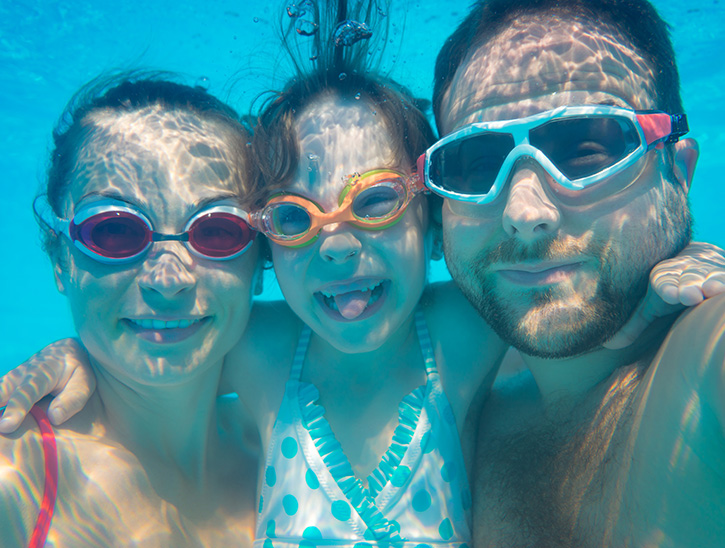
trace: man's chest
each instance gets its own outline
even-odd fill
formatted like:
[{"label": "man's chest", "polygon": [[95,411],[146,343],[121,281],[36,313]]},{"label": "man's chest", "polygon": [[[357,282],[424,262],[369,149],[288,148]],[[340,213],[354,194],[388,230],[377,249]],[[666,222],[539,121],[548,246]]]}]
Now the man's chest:
[{"label": "man's chest", "polygon": [[[725,447],[718,423],[707,418],[708,411],[695,400],[684,402],[670,400],[667,412],[635,393],[618,405],[599,407],[590,415],[568,424],[535,423],[527,428],[509,430],[484,422],[479,435],[474,484],[474,533],[477,546],[636,546],[651,545],[666,546],[709,545],[710,540],[721,538],[725,531]],[[679,406],[679,412],[674,420],[669,411]]]}]

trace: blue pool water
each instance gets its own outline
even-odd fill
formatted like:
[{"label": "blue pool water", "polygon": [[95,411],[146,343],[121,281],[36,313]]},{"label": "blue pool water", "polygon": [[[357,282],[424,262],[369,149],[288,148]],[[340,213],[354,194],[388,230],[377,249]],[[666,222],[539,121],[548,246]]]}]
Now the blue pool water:
[{"label": "blue pool water", "polygon": [[[49,263],[40,249],[30,204],[42,181],[51,130],[67,99],[81,84],[107,69],[141,67],[165,69],[185,75],[189,83],[202,82],[214,93],[245,112],[256,95],[285,79],[288,73],[280,63],[275,28],[281,6],[278,2],[217,0],[213,2],[169,0],[114,2],[101,1],[0,0],[0,167],[2,256],[0,263],[0,373],[6,371],[46,343],[74,332],[64,298],[56,292]],[[723,216],[725,165],[725,64],[722,57],[725,50],[725,0],[655,0],[655,4],[671,25],[681,73],[683,94],[693,136],[701,143],[701,157],[691,194],[696,225],[696,237],[725,247]],[[444,40],[467,11],[469,1],[434,0],[397,1],[389,14],[393,35],[384,62],[393,77],[405,83],[419,96],[430,97],[433,61]],[[276,296],[272,283],[267,283],[266,298]],[[434,276],[445,277],[444,267],[438,265]]]}]

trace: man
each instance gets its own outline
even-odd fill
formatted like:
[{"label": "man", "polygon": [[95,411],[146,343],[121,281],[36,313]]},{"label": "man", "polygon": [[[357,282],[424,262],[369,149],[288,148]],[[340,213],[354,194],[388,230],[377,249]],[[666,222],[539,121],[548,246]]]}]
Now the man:
[{"label": "man", "polygon": [[[442,139],[426,154],[427,183],[447,198],[442,212],[447,263],[458,286],[503,339],[519,350],[531,373],[498,385],[481,413],[474,481],[475,547],[506,546],[725,546],[725,298],[716,297],[676,318],[656,322],[625,349],[613,350],[603,346],[626,322],[645,293],[651,266],[681,250],[690,240],[691,226],[687,197],[698,153],[696,141],[681,136],[686,130],[674,56],[665,24],[645,0],[492,0],[478,5],[443,47],[436,66],[434,110]],[[633,110],[667,112],[641,115]]]}]

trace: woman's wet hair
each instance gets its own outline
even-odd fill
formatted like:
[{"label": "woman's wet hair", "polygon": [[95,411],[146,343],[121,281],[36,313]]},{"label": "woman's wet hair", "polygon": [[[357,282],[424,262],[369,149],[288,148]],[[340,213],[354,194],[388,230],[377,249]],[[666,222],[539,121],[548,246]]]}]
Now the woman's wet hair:
[{"label": "woman's wet hair", "polygon": [[680,92],[679,76],[668,27],[648,0],[479,0],[466,18],[446,41],[436,60],[434,83],[433,109],[439,129],[441,118],[440,106],[443,96],[449,87],[458,68],[470,52],[491,40],[520,17],[529,14],[554,14],[566,17],[580,17],[587,21],[612,25],[629,41],[636,51],[650,63],[654,71],[654,86],[657,96],[653,98],[658,108],[671,113],[684,113]]},{"label": "woman's wet hair", "polygon": [[[85,85],[70,99],[52,133],[53,147],[50,157],[45,186],[43,193],[55,214],[62,217],[62,203],[70,185],[78,151],[93,128],[92,114],[100,111],[124,113],[140,111],[150,107],[159,107],[165,111],[178,111],[191,113],[206,121],[215,123],[228,132],[228,145],[234,158],[240,159],[236,170],[230,170],[239,174],[237,186],[244,202],[258,204],[259,194],[254,186],[258,179],[255,164],[250,158],[251,132],[234,109],[219,100],[200,87],[193,87],[175,82],[173,74],[158,72],[135,72],[100,76]],[[43,235],[43,246],[49,254],[56,248],[58,237],[39,220]]]},{"label": "woman's wet hair", "polygon": [[[262,179],[260,186],[264,186],[269,194],[289,185],[300,160],[295,124],[296,117],[309,105],[323,96],[333,96],[346,100],[367,102],[386,126],[390,136],[394,158],[408,162],[405,167],[414,167],[415,161],[434,140],[434,133],[423,111],[428,102],[414,98],[407,89],[379,72],[377,62],[387,39],[387,31],[385,7],[380,2],[363,0],[353,1],[340,0],[323,3],[297,2],[296,8],[307,6],[309,10],[297,16],[290,15],[288,26],[281,25],[283,46],[288,53],[295,73],[280,92],[271,92],[262,106],[255,131],[254,148]],[[300,25],[307,25],[312,34],[308,37]]]}]

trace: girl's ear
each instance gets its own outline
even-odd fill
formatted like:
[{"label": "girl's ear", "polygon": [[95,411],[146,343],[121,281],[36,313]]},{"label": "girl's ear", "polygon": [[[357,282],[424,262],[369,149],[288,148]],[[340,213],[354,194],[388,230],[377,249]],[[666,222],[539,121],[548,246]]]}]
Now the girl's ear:
[{"label": "girl's ear", "polygon": [[699,146],[696,140],[691,138],[687,138],[678,141],[674,145],[674,163],[673,167],[675,176],[677,180],[683,188],[685,193],[689,193],[693,178],[695,169],[699,155]]}]

